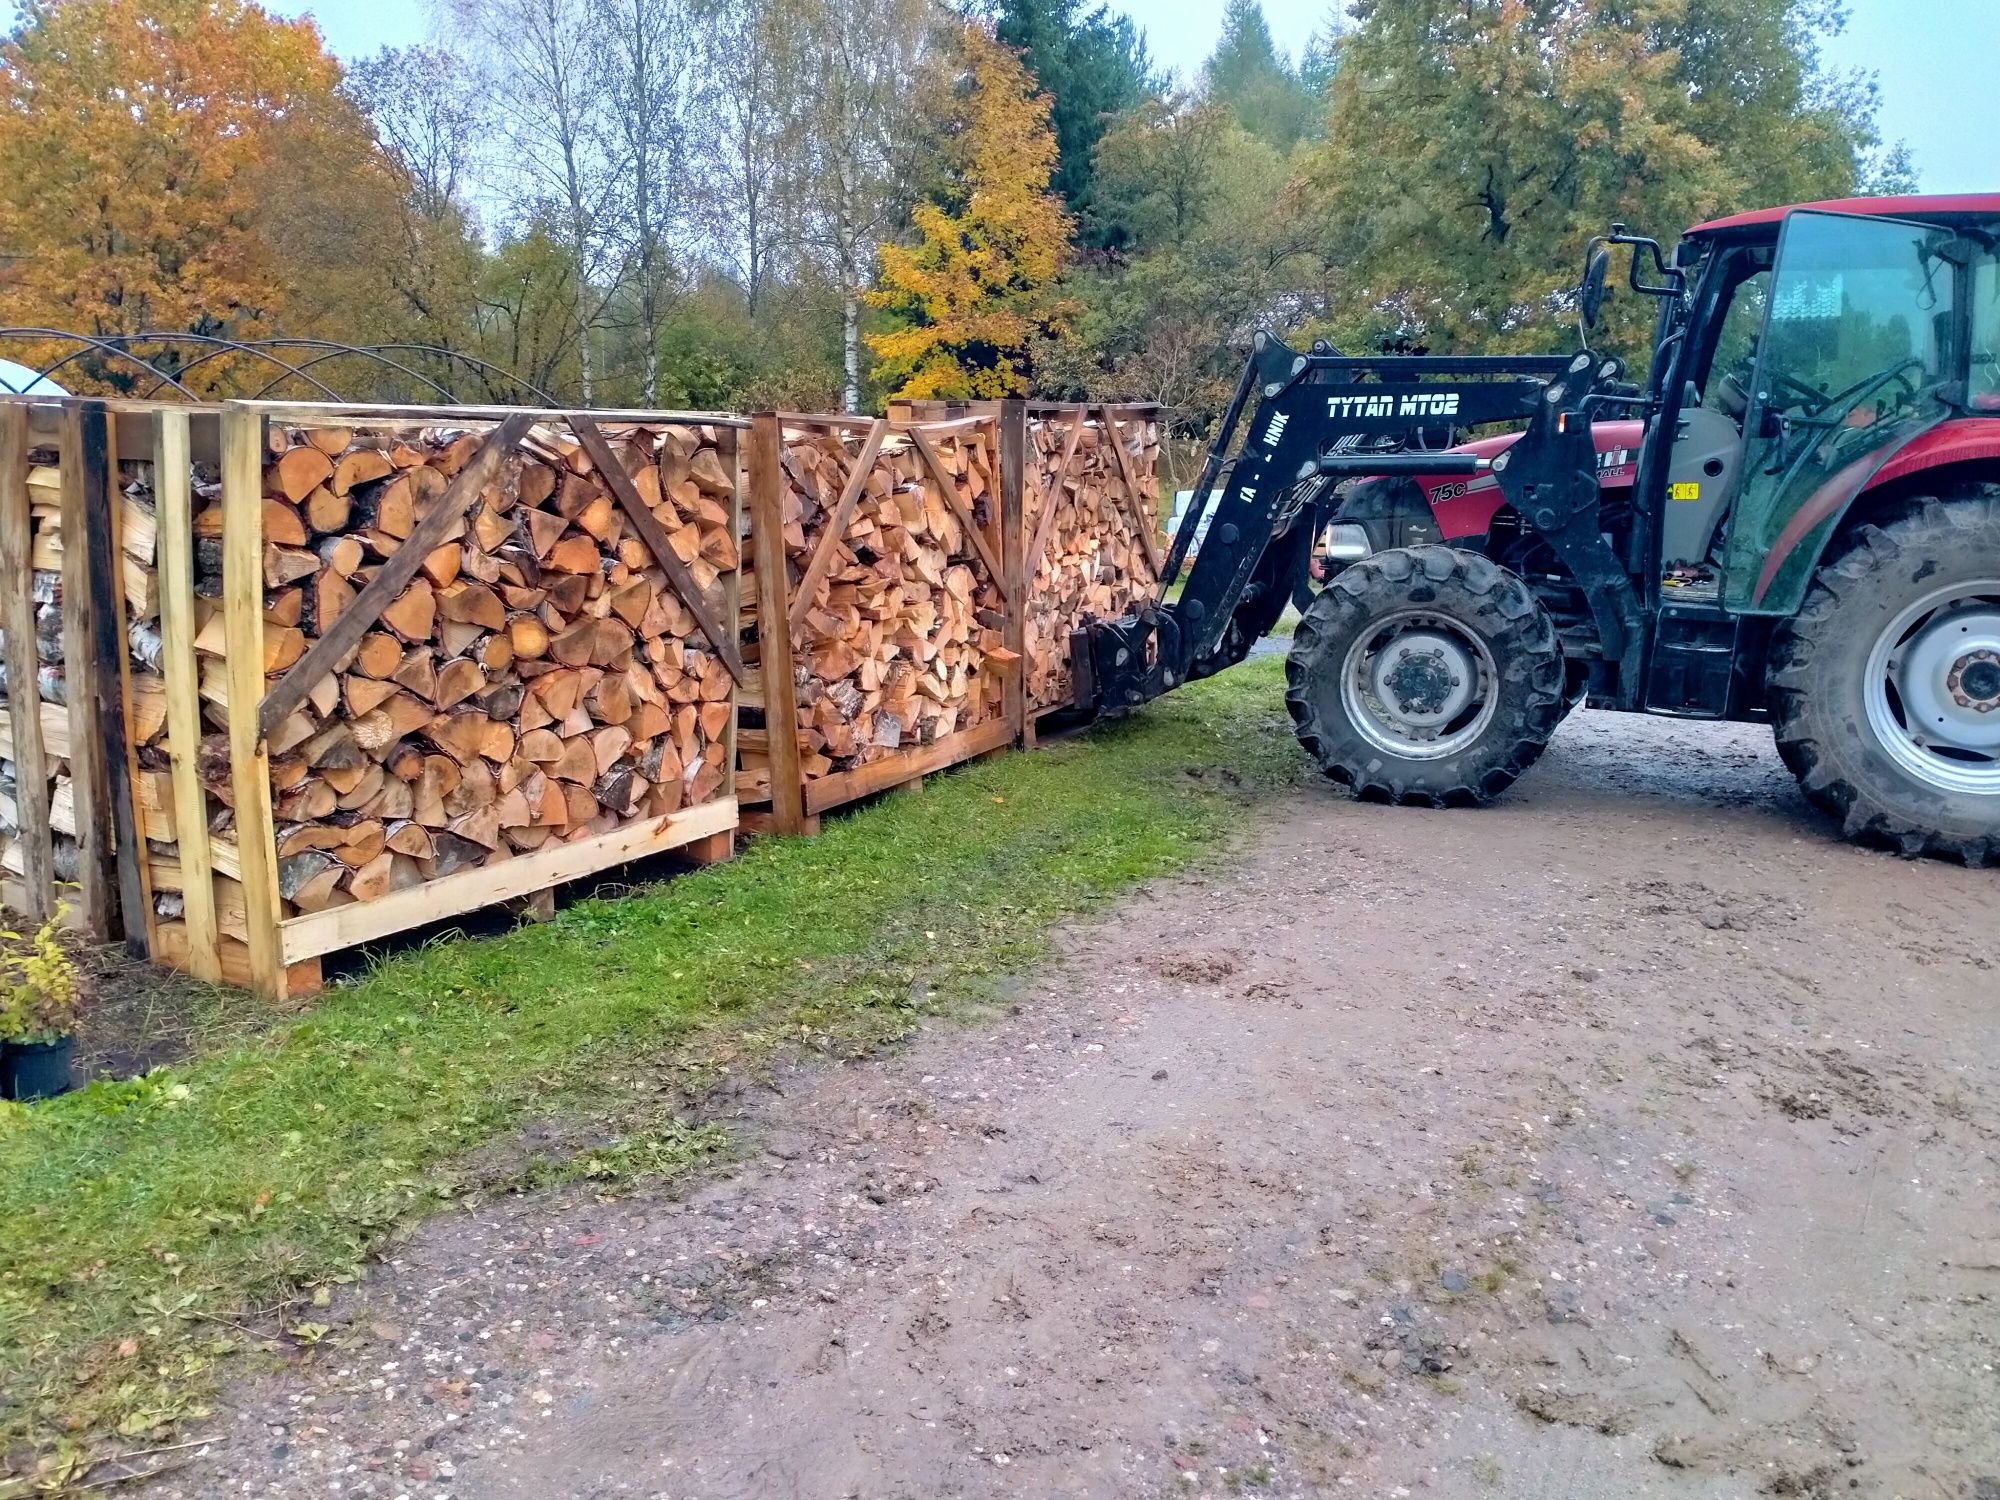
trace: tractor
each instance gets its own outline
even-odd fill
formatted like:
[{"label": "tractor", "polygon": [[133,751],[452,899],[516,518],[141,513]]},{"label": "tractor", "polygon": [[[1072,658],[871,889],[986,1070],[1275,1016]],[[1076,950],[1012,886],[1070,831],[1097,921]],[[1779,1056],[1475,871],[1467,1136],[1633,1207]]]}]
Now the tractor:
[{"label": "tractor", "polygon": [[[1088,621],[1069,642],[1079,709],[1125,709],[1242,660],[1296,597],[1304,602],[1287,661],[1287,701],[1300,740],[1329,777],[1368,799],[1427,806],[1483,805],[1529,768],[1574,706],[1771,724],[1783,761],[1851,839],[1980,865],[2000,860],[2000,195],[1847,199],[1739,214],[1693,227],[1672,250],[1616,224],[1590,243],[1574,300],[1583,347],[1559,356],[1344,355],[1321,342],[1302,354],[1260,331],[1165,561],[1159,595],[1120,619]],[[1658,303],[1647,380],[1631,384],[1619,360],[1591,348],[1618,255],[1631,293]],[[1173,593],[1204,515],[1209,523],[1181,592]]]}]

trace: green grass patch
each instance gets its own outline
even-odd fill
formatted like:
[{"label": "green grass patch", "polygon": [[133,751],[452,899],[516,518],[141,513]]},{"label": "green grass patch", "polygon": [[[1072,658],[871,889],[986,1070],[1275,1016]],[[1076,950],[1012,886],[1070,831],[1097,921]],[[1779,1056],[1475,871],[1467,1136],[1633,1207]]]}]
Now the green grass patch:
[{"label": "green grass patch", "polygon": [[127,1082],[99,1084],[48,1105],[0,1109],[0,1452],[30,1448],[59,1463],[108,1439],[135,1447],[208,1410],[220,1358],[275,1333],[302,1342],[329,1284],[353,1279],[385,1236],[469,1195],[565,1178],[674,1178],[727,1152],[724,1134],[693,1119],[712,1084],[794,1045],[847,1056],[896,1040],[927,1015],[982,998],[1044,951],[1050,924],[1225,846],[1249,800],[1302,774],[1272,661],[1257,661],[1073,741],[978,763],[829,823],[817,840],[757,843],[736,861],[612,900],[580,902],[549,923],[485,940],[443,942],[384,962],[308,1014]]}]

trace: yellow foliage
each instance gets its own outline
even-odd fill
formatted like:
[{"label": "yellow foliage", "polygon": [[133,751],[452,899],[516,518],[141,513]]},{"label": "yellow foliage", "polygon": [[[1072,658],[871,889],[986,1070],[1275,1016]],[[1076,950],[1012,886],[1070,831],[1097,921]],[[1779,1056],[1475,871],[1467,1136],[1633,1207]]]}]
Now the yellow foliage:
[{"label": "yellow foliage", "polygon": [[1039,94],[1017,55],[976,23],[964,32],[964,61],[968,79],[956,136],[952,172],[942,200],[924,201],[913,212],[915,243],[882,245],[880,281],[868,301],[894,315],[901,326],[868,337],[882,363],[880,374],[906,399],[985,399],[1025,392],[1025,357],[1032,338],[1060,329],[1069,311],[1050,295],[1067,253],[1072,222],[1048,186],[1058,158],[1047,96]]}]

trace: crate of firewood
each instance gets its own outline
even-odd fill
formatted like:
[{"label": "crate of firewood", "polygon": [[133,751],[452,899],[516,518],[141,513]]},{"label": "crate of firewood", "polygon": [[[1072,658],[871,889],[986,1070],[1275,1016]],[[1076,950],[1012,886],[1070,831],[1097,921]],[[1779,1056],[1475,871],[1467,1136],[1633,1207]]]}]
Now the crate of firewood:
[{"label": "crate of firewood", "polygon": [[1070,635],[1090,618],[1115,619],[1157,593],[1163,553],[1158,520],[1159,428],[1153,409],[1109,406],[1036,406],[1027,412],[1026,548],[1025,693],[1029,719],[1069,706],[1073,695]]},{"label": "crate of firewood", "polygon": [[758,690],[739,740],[739,790],[745,801],[771,801],[773,825],[785,832],[809,827],[827,810],[1009,744],[1018,732],[1018,611],[1010,608],[1011,540],[1002,492],[998,418],[986,415],[939,422],[773,415],[754,418],[749,466],[756,588],[744,620],[746,652],[758,665]]},{"label": "crate of firewood", "polygon": [[157,522],[159,599],[150,670],[162,683],[163,713],[132,730],[133,773],[164,779],[173,835],[146,843],[147,945],[160,961],[283,995],[316,987],[321,955],[496,903],[541,901],[554,887],[666,849],[723,858],[737,820],[733,791],[741,525],[740,426],[731,419],[648,413],[571,414],[471,408],[356,408],[230,403],[219,412],[161,409],[157,449],[127,477],[127,489]]}]

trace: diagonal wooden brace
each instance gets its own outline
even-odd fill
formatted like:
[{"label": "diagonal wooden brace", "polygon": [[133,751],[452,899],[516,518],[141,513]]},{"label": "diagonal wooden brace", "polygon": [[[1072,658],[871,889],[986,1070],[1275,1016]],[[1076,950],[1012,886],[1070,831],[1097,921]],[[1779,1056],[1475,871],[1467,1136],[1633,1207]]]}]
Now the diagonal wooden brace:
[{"label": "diagonal wooden brace", "polygon": [[574,414],[566,417],[569,425],[655,559],[738,686],[747,682],[747,673],[734,640],[728,635],[707,605],[688,570],[671,547],[665,531],[637,491],[596,423],[586,415]]},{"label": "diagonal wooden brace", "polygon": [[831,568],[833,559],[888,430],[888,421],[879,419],[873,424],[849,472],[841,494],[830,514],[806,571],[795,591],[788,617],[790,628],[796,632],[802,626],[820,582]]},{"label": "diagonal wooden brace", "polygon": [[935,448],[921,429],[912,427],[908,432],[933,479],[939,485],[943,499],[959,518],[974,549],[994,582],[1004,588],[1006,573],[995,556],[983,532],[974,519],[969,508],[958,493],[954,477],[945,468]]},{"label": "diagonal wooden brace", "polygon": [[258,712],[258,735],[266,736],[302,704],[313,687],[343,659],[410,583],[426,558],[463,519],[498,474],[505,460],[521,442],[537,418],[533,412],[520,412],[506,418],[420,519],[409,535],[329,627],[262,699]]}]

